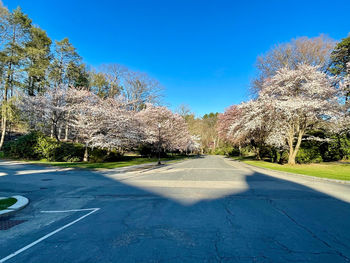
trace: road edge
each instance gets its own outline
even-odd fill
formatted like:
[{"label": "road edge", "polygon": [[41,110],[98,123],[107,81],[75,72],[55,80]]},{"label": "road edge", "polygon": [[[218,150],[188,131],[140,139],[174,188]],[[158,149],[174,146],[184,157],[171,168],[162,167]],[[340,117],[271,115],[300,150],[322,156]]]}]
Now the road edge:
[{"label": "road edge", "polygon": [[251,165],[241,161],[232,159],[226,157],[226,160],[239,163],[251,168],[259,169],[272,172],[277,172],[286,175],[290,175],[298,177],[300,177],[313,180],[316,181],[323,181],[341,184],[346,185],[350,185],[350,181],[344,180],[334,179],[319,177],[308,175],[301,174],[288,172],[276,170],[258,166]]},{"label": "road edge", "polygon": [[16,196],[11,196],[11,198],[15,198],[17,200],[16,203],[5,209],[4,210],[0,210],[0,218],[3,217],[7,217],[14,214],[15,213],[24,208],[29,204],[29,199],[23,196],[19,195],[14,195]]}]

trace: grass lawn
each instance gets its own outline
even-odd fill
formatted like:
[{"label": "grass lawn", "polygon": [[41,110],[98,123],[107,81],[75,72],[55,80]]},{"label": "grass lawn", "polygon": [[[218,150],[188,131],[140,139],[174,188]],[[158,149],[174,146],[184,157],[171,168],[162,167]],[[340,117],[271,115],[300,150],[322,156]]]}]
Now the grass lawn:
[{"label": "grass lawn", "polygon": [[0,202],[0,210],[3,210],[11,206],[16,203],[17,200],[14,198],[4,198],[6,199],[1,199]]},{"label": "grass lawn", "polygon": [[263,161],[259,161],[246,159],[242,159],[242,161],[248,164],[260,167],[267,168],[275,170],[288,172],[319,177],[324,178],[344,180],[350,180],[350,164],[342,163],[329,162],[329,163],[310,164],[282,165],[274,163]]},{"label": "grass lawn", "polygon": [[[42,164],[62,167],[67,168],[73,168],[96,169],[108,169],[124,167],[149,163],[157,162],[159,160],[156,158],[145,158],[134,156],[127,156],[123,160],[115,162],[103,162],[99,163],[79,162],[51,162],[43,160],[39,161],[30,161],[30,163],[38,164]],[[182,160],[190,158],[190,156],[172,156],[174,157],[161,158],[161,161],[175,161]]]}]

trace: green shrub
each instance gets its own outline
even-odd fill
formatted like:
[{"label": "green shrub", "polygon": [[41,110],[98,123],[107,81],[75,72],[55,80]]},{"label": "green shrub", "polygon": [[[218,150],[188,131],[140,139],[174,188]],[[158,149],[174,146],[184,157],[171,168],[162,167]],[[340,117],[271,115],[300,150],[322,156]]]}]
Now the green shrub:
[{"label": "green shrub", "polygon": [[148,144],[143,144],[145,145],[140,145],[137,150],[141,156],[147,157],[145,156],[149,157],[153,155],[153,149],[152,145]]},{"label": "green shrub", "polygon": [[323,159],[326,161],[335,161],[343,159],[347,160],[350,159],[350,136],[349,134],[345,135],[335,135],[330,137],[331,141],[328,142],[322,145],[321,150]]},{"label": "green shrub", "polygon": [[105,159],[106,154],[107,156],[107,151],[102,149],[94,148],[95,149],[89,150],[89,162],[103,162]]},{"label": "green shrub", "polygon": [[225,149],[223,148],[216,148],[212,153],[212,154],[217,155],[225,155],[226,153]]},{"label": "green shrub", "polygon": [[37,160],[44,159],[50,161],[62,161],[75,162],[83,160],[84,149],[83,145],[74,143],[64,142],[59,142],[54,139],[48,137],[39,132],[32,132],[28,134],[20,137],[16,140],[12,141],[6,143],[3,148],[4,156],[11,158],[20,159]]},{"label": "green shrub", "polygon": [[40,158],[40,159],[44,159],[48,161],[56,161],[55,154],[56,150],[61,147],[60,146],[60,142],[57,141],[51,138],[47,137],[40,133],[33,147],[34,150]]},{"label": "green shrub", "polygon": [[34,148],[38,140],[38,139],[42,134],[37,132],[33,132],[26,135],[22,136],[17,139],[13,141],[8,142],[4,145],[3,149],[5,157],[24,159],[29,159],[36,160],[41,159],[42,156],[36,152]]},{"label": "green shrub", "polygon": [[308,163],[319,163],[323,161],[320,153],[318,148],[300,148],[297,154],[296,158],[296,162],[301,164]]},{"label": "green shrub", "polygon": [[78,162],[83,160],[84,152],[84,145],[76,143],[72,143],[62,142],[61,144],[60,142],[60,147],[55,148],[54,153],[54,157],[55,161],[75,162]]},{"label": "green shrub", "polygon": [[231,151],[228,151],[228,155],[231,156],[240,156],[241,155],[240,151],[238,147],[232,147]]}]

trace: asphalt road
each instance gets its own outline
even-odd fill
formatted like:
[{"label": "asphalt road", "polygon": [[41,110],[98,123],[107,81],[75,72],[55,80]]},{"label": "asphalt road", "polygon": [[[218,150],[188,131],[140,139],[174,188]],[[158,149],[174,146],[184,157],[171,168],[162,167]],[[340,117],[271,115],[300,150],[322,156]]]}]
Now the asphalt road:
[{"label": "asphalt road", "polygon": [[26,221],[7,230],[0,230],[0,262],[50,263],[65,262],[198,262],[350,262],[350,185],[341,184],[266,171],[216,156],[209,156],[164,166],[155,170],[123,173],[112,171],[94,171],[60,169],[10,162],[0,162],[0,196],[23,194],[31,200],[31,204],[9,220],[25,220]]}]

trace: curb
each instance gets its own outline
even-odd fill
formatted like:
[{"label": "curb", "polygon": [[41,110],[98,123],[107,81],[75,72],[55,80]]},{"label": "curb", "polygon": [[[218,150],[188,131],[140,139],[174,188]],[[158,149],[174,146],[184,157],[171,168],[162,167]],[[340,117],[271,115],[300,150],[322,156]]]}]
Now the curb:
[{"label": "curb", "polygon": [[309,175],[300,174],[282,171],[271,169],[263,167],[256,166],[249,164],[245,163],[245,162],[237,160],[231,160],[229,161],[238,162],[246,166],[256,168],[254,169],[259,169],[267,171],[280,173],[286,175],[290,175],[298,177],[302,177],[308,179],[310,179],[316,181],[324,181],[341,184],[348,185],[350,185],[350,181],[345,180],[333,179],[325,178],[321,177],[317,177]]},{"label": "curb", "polygon": [[3,210],[0,210],[0,217],[5,217],[9,216],[18,211],[22,209],[28,205],[29,203],[29,199],[25,197],[18,195],[14,195],[16,196],[10,196],[18,201],[16,203],[9,207]]}]

